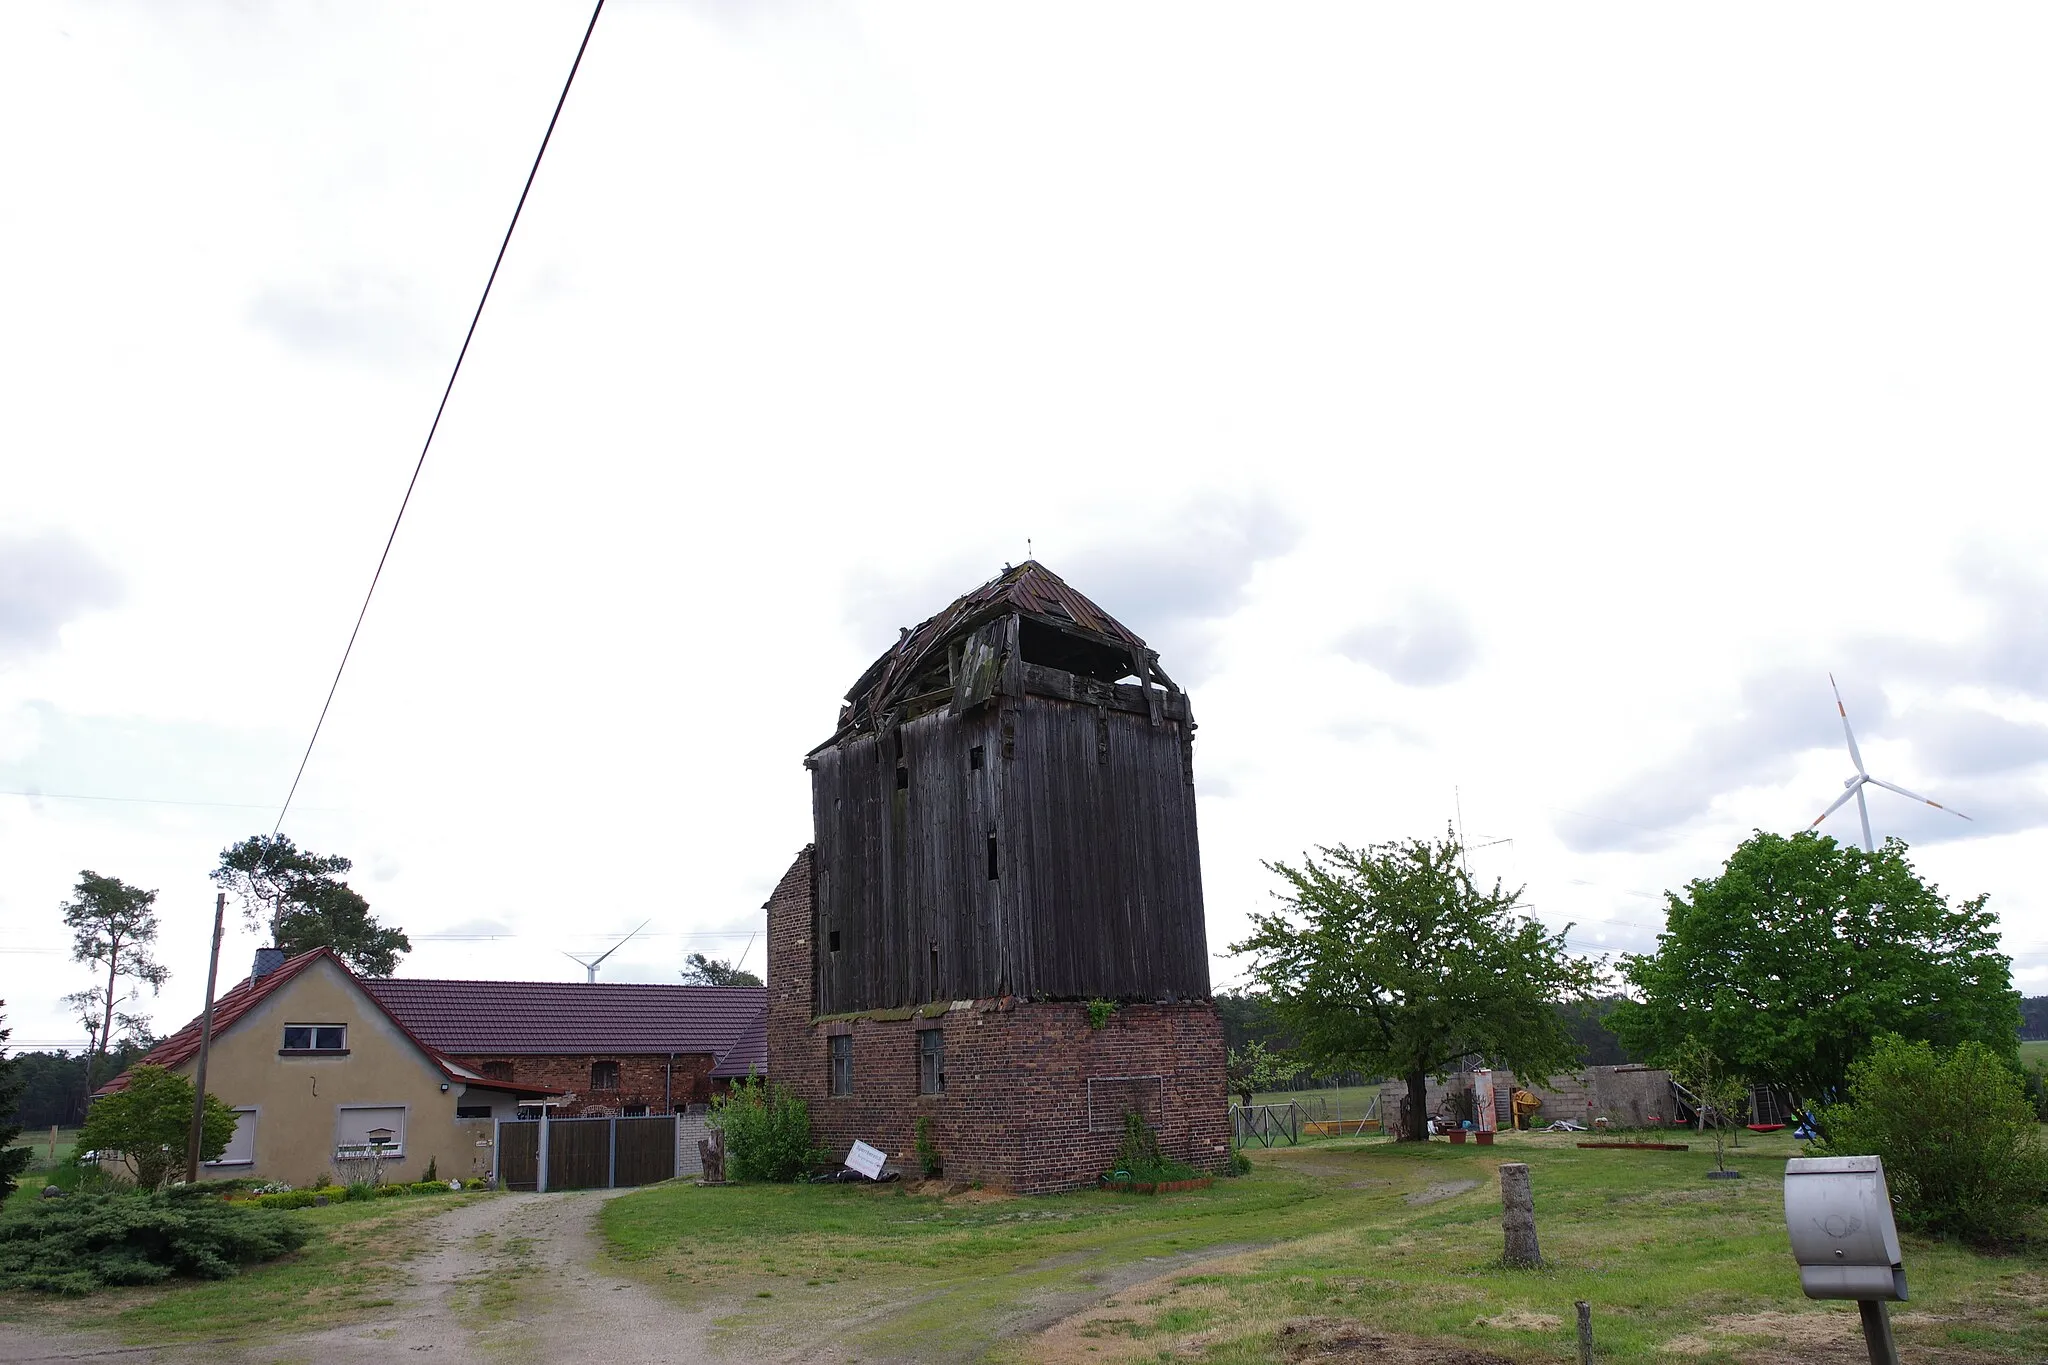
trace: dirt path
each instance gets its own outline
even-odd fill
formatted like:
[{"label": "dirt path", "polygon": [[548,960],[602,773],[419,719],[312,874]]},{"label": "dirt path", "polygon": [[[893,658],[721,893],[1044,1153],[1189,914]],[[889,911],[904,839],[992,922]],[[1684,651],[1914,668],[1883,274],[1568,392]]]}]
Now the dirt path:
[{"label": "dirt path", "polygon": [[406,1360],[452,1365],[589,1358],[628,1365],[693,1365],[714,1359],[707,1345],[711,1315],[680,1309],[646,1288],[598,1269],[594,1220],[603,1201],[618,1192],[510,1195],[480,1201],[432,1220],[429,1248],[406,1265],[407,1281],[397,1304],[371,1320],[308,1334],[155,1347],[127,1345],[97,1334],[42,1335],[20,1325],[0,1325],[0,1361],[209,1362],[319,1362],[323,1365]]}]

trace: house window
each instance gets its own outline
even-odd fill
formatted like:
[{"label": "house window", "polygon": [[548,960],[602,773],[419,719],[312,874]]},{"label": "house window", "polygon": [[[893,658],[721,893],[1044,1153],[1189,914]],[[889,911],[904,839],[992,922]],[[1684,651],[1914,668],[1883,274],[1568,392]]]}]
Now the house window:
[{"label": "house window", "polygon": [[508,1082],[514,1080],[514,1065],[512,1061],[494,1060],[481,1063],[480,1071],[482,1076],[489,1080]]},{"label": "house window", "polygon": [[226,1147],[220,1156],[205,1164],[211,1166],[237,1166],[253,1164],[258,1111],[252,1107],[234,1109],[237,1121],[236,1127]]},{"label": "house window", "polygon": [[591,1064],[591,1089],[599,1091],[617,1091],[620,1087],[620,1079],[619,1064],[615,1061],[596,1061]]},{"label": "house window", "polygon": [[306,1053],[343,1053],[347,1052],[345,1025],[288,1024],[284,1027],[281,1054]]},{"label": "house window", "polygon": [[454,1114],[458,1120],[487,1120],[493,1118],[493,1108],[488,1105],[458,1105]]},{"label": "house window", "polygon": [[828,1040],[830,1068],[830,1094],[836,1096],[847,1096],[853,1094],[853,1060],[852,1039],[850,1035],[836,1035]]},{"label": "house window", "polygon": [[406,1110],[404,1106],[380,1106],[350,1105],[337,1107],[336,1154],[338,1159],[367,1157],[380,1152],[385,1160],[404,1157]]},{"label": "house window", "polygon": [[928,1028],[919,1032],[918,1041],[920,1092],[929,1095],[943,1094],[945,1089],[944,1054],[943,1031],[937,1028]]}]

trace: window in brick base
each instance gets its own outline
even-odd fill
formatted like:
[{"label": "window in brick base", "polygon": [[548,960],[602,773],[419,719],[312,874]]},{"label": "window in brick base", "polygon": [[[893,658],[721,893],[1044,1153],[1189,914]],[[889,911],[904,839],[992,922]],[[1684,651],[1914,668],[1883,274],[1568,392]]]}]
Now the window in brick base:
[{"label": "window in brick base", "polygon": [[1115,1133],[1123,1130],[1126,1114],[1135,1111],[1149,1127],[1158,1128],[1163,1120],[1162,1076],[1089,1077],[1087,1083],[1089,1131],[1093,1133]]},{"label": "window in brick base", "polygon": [[620,1087],[620,1079],[619,1064],[615,1061],[596,1061],[591,1064],[591,1089],[601,1091],[617,1091]]},{"label": "window in brick base", "polygon": [[830,1065],[830,1094],[836,1096],[847,1096],[853,1094],[853,1062],[852,1039],[850,1035],[836,1035],[828,1039],[828,1053]]},{"label": "window in brick base", "polygon": [[920,1093],[930,1095],[943,1094],[945,1090],[944,1049],[943,1032],[935,1027],[919,1031],[918,1038]]}]

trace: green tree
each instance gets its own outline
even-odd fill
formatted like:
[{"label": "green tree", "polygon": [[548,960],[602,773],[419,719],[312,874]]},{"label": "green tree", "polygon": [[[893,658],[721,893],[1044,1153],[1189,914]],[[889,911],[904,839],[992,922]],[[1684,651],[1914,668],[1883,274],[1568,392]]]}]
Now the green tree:
[{"label": "green tree", "polygon": [[[60,906],[65,924],[73,931],[72,960],[107,974],[105,983],[66,997],[66,1001],[77,1009],[91,1036],[83,1092],[89,1096],[95,1080],[95,1061],[107,1051],[117,1030],[132,1034],[147,1026],[143,1018],[118,1012],[123,997],[119,984],[123,976],[157,993],[170,974],[151,953],[160,929],[153,907],[158,892],[130,886],[120,879],[82,870],[71,900]],[[139,998],[139,989],[131,986],[125,999]]]},{"label": "green tree", "polygon": [[1230,1048],[1226,1054],[1226,1082],[1229,1092],[1239,1095],[1242,1105],[1249,1107],[1256,1093],[1274,1088],[1293,1074],[1294,1068],[1284,1059],[1268,1051],[1263,1043],[1253,1041],[1240,1048]]},{"label": "green tree", "polygon": [[[120,1157],[138,1186],[147,1190],[161,1188],[172,1176],[185,1170],[195,1095],[192,1081],[179,1074],[151,1064],[134,1067],[124,1088],[95,1100],[79,1133],[75,1149]],[[235,1112],[209,1093],[206,1099],[200,1155],[202,1161],[214,1159],[224,1151],[238,1123]]]},{"label": "green tree", "polygon": [[[4,1201],[17,1187],[16,1177],[25,1168],[32,1156],[31,1147],[13,1145],[21,1130],[20,1125],[11,1117],[16,1111],[24,1086],[24,1080],[18,1060],[5,1056],[5,1043],[11,1035],[11,1028],[0,1027],[0,1201]],[[0,1001],[0,1011],[4,1011],[4,1001]],[[4,1012],[0,1012],[0,1019],[4,1019]]]},{"label": "green tree", "polygon": [[1728,1069],[1725,1063],[1704,1042],[1688,1038],[1668,1064],[1671,1076],[1692,1094],[1697,1111],[1699,1131],[1704,1132],[1711,1126],[1718,1170],[1726,1170],[1724,1145],[1728,1132],[1736,1131],[1739,1146],[1739,1126],[1748,1093],[1747,1080]]},{"label": "green tree", "polygon": [[1270,996],[1275,1015],[1295,1041],[1295,1057],[1315,1069],[1398,1074],[1408,1087],[1404,1141],[1425,1136],[1426,1081],[1467,1056],[1483,1056],[1526,1079],[1545,1079],[1575,1064],[1577,1048],[1556,1004],[1586,998],[1603,980],[1600,965],[1567,954],[1563,936],[1516,912],[1521,892],[1481,891],[1462,868],[1462,850],[1453,836],[1440,841],[1414,840],[1366,848],[1325,847],[1300,865],[1266,864],[1287,883],[1280,912],[1253,915],[1254,932],[1231,951],[1254,955],[1250,976]]},{"label": "green tree", "polygon": [[1878,1155],[1903,1226],[1979,1241],[2002,1242],[2024,1233],[2048,1188],[2048,1156],[2044,1156],[2039,1122],[2007,1057],[1974,1041],[1946,1051],[1888,1034],[1876,1039],[1848,1071],[1846,1101],[1821,1108],[1817,1116],[1824,1138],[1813,1150],[1826,1155]]},{"label": "green tree", "polygon": [[1875,855],[1808,832],[1789,837],[1759,832],[1736,849],[1718,876],[1692,881],[1682,894],[1667,893],[1667,924],[1654,953],[1624,957],[1620,966],[1637,997],[1618,1006],[1609,1024],[1632,1052],[1666,1062],[1688,1038],[1698,1038],[1732,1069],[1810,1101],[1841,1087],[1853,1062],[1881,1035],[1890,1033],[1947,1047],[1974,1040],[2016,1065],[2020,1011],[1996,924],[1983,896],[1953,905],[1913,871],[1902,842],[1891,838]]},{"label": "green tree", "polygon": [[337,855],[320,855],[298,848],[287,835],[255,836],[225,849],[210,879],[237,897],[249,928],[267,930],[272,945],[292,955],[328,946],[360,974],[378,977],[392,976],[402,955],[410,951],[410,941],[401,929],[378,924],[366,899],[343,880],[352,869],[351,859]]},{"label": "green tree", "polygon": [[700,951],[687,956],[685,965],[680,974],[684,983],[693,985],[760,987],[764,984],[757,975],[739,968],[724,960],[709,958]]}]

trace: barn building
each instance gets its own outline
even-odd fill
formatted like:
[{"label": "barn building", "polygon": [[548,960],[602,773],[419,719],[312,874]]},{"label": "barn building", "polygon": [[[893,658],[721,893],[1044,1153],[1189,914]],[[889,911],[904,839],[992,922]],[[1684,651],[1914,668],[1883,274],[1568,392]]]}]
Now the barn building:
[{"label": "barn building", "polygon": [[805,759],[813,784],[814,836],[769,900],[768,1073],[808,1099],[817,1141],[839,1150],[862,1138],[914,1175],[919,1120],[949,1176],[1030,1193],[1088,1185],[1110,1164],[1132,1110],[1156,1129],[1164,1152],[1210,1170],[1228,1160],[1222,1029],[1210,992],[1192,772],[1193,719],[1188,701],[1141,639],[1041,565],[1027,561],[972,591],[900,638],[851,687],[834,733]]}]

